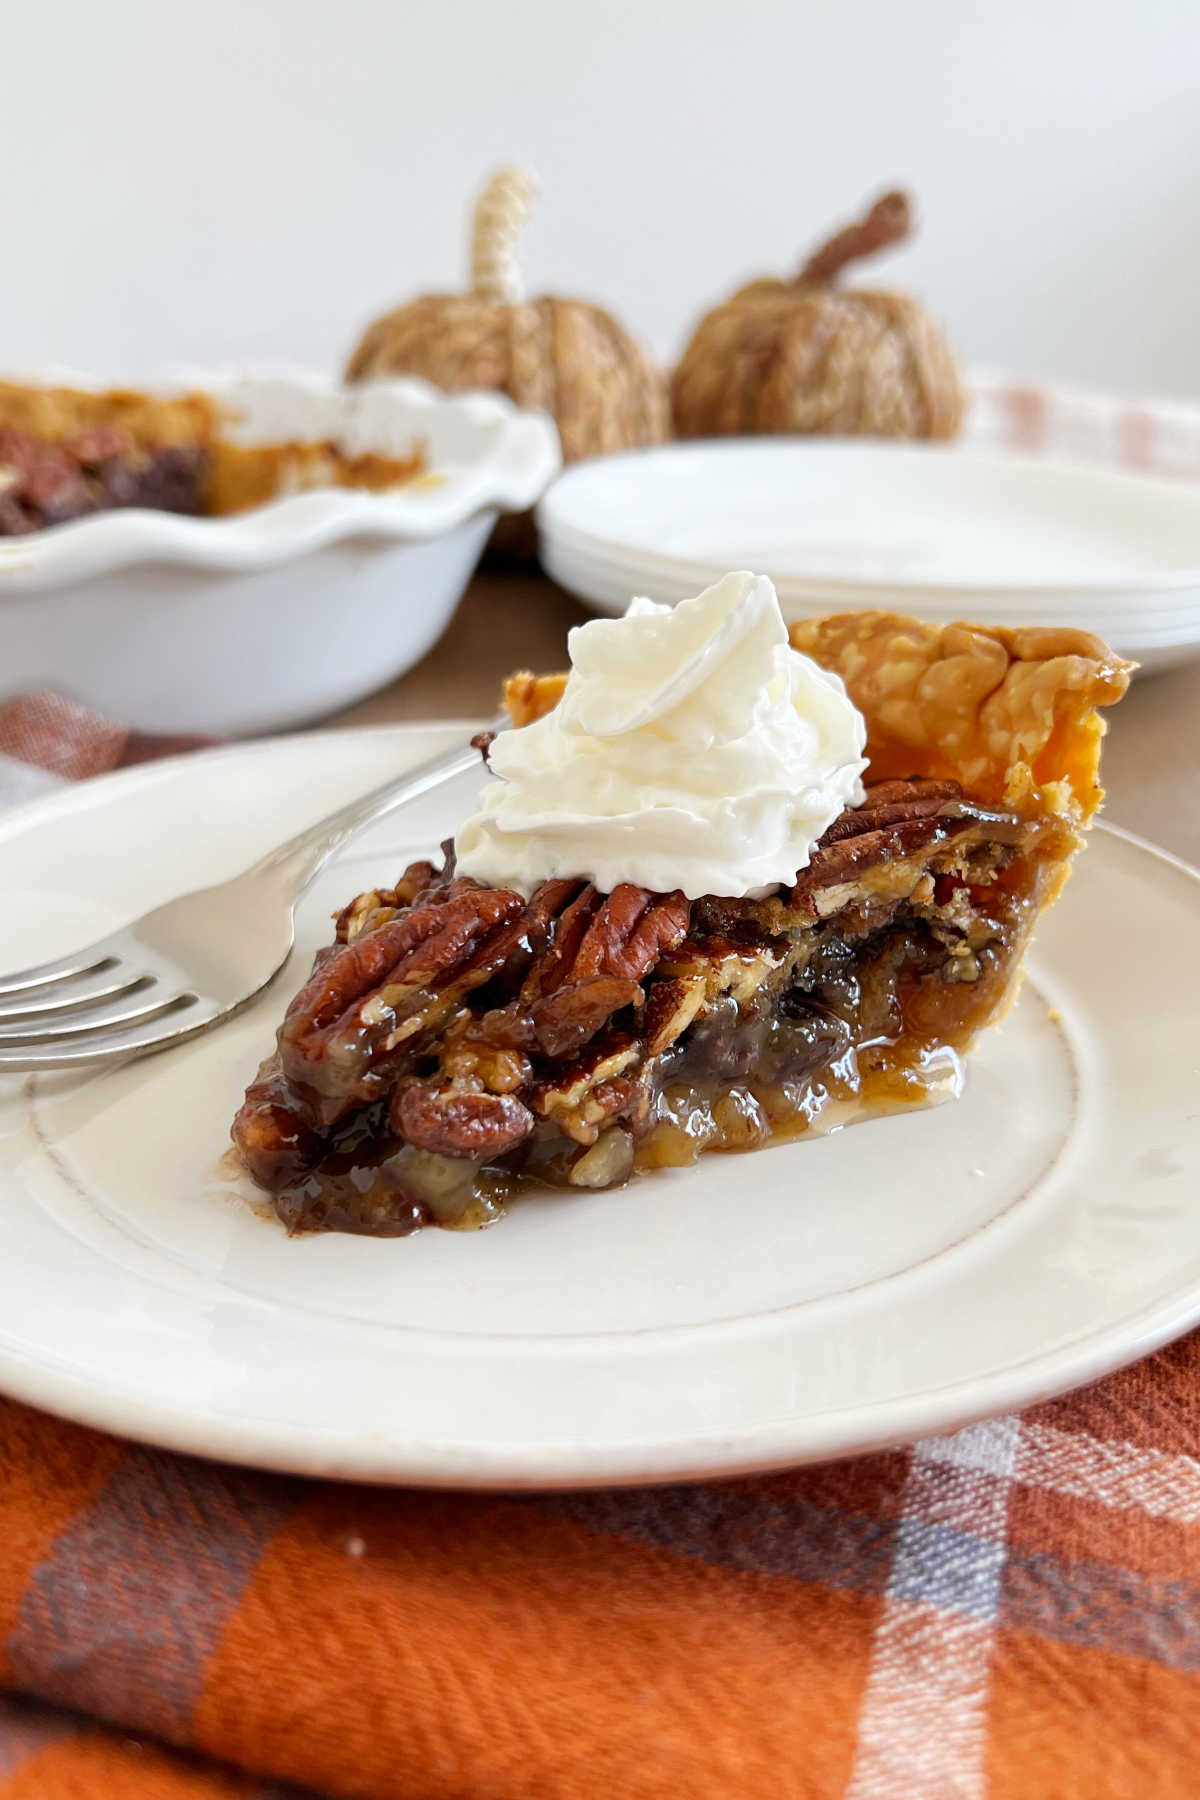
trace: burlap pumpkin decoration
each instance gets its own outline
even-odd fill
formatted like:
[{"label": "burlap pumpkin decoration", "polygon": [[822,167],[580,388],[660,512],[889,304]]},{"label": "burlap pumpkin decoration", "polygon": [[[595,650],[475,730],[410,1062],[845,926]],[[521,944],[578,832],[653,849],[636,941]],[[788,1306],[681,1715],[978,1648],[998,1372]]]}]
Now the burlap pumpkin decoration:
[{"label": "burlap pumpkin decoration", "polygon": [[[660,442],[668,434],[664,378],[640,347],[606,311],[585,301],[547,296],[526,299],[517,247],[533,199],[533,181],[520,169],[504,169],[493,177],[477,201],[473,222],[470,291],[462,294],[429,294],[410,301],[370,324],[345,371],[347,380],[402,373],[418,375],[449,391],[477,388],[502,390],[520,405],[541,408],[556,419],[565,461]],[[532,555],[537,539],[526,515],[500,521],[493,546]]]},{"label": "burlap pumpkin decoration", "polygon": [[878,200],[861,221],[838,232],[811,257],[793,281],[766,279],[751,283],[703,318],[674,373],[671,398],[675,430],[682,437],[775,433],[849,434],[897,438],[949,438],[961,423],[963,400],[957,366],[940,330],[919,302],[906,295],[880,290],[838,289],[837,280],[849,262],[904,240],[912,228],[908,196],[894,191]]}]

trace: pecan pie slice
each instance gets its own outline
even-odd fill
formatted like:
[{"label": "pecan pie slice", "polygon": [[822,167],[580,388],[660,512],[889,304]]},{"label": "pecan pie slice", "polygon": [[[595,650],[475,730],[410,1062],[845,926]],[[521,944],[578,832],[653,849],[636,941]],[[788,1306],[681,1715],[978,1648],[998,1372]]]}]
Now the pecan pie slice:
[{"label": "pecan pie slice", "polygon": [[[844,1116],[920,1101],[1011,999],[1036,916],[1057,894],[1101,794],[1097,779],[1102,707],[1121,698],[1130,671],[1100,640],[1073,630],[988,630],[867,613],[804,622],[791,627],[791,644],[840,676],[868,724],[866,800],[833,821],[795,883],[759,898],[687,897],[623,884],[604,894],[580,878],[545,881],[530,897],[456,876],[452,843],[441,865],[414,863],[394,885],[355,898],[282,1023],[275,1052],[252,1083],[233,1129],[242,1158],[287,1225],[395,1235],[429,1224],[484,1224],[522,1181],[585,1189],[618,1185],[637,1170],[690,1162],[704,1150],[745,1150]],[[514,724],[525,725],[557,704],[565,678],[514,675],[505,691]]]}]

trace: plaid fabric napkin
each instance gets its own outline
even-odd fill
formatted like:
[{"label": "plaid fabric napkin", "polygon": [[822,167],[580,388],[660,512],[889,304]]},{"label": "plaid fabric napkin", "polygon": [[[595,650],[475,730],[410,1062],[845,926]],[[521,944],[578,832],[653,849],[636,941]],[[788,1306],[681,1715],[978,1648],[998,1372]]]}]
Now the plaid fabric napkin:
[{"label": "plaid fabric napkin", "polygon": [[[1062,1800],[1193,1800],[1200,1791],[1200,1334],[1080,1394],[884,1455],[766,1478],[612,1493],[480,1497],[362,1489],[255,1474],[130,1445],[0,1401],[0,1800],[216,1800],[220,1796],[369,1796],[384,1800]],[[972,436],[1200,475],[1197,416],[977,383]],[[49,694],[0,706],[0,803],[198,741],[143,738]]]},{"label": "plaid fabric napkin", "polygon": [[0,1682],[0,1800],[160,1800],[279,1795],[296,1783],[324,1794],[414,1800],[1082,1800],[1196,1800],[1200,1754],[1200,1339],[1194,1337],[1088,1392],[901,1451],[779,1476],[687,1487],[542,1496],[471,1496],[362,1489],[265,1476],[139,1448],[0,1402]]}]

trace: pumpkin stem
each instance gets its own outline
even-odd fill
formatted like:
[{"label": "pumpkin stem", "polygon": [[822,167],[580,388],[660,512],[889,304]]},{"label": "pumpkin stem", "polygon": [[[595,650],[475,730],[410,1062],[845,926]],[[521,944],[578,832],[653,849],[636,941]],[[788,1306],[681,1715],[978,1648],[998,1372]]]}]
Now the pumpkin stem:
[{"label": "pumpkin stem", "polygon": [[500,304],[517,305],[524,299],[524,285],[519,264],[518,243],[536,192],[534,179],[520,167],[500,169],[490,180],[477,201],[473,221],[471,252],[472,291],[481,300]]},{"label": "pumpkin stem", "polygon": [[809,258],[796,279],[796,285],[832,284],[850,262],[879,251],[907,239],[912,228],[912,212],[908,196],[903,191],[891,191],[880,197],[860,220],[838,231]]}]

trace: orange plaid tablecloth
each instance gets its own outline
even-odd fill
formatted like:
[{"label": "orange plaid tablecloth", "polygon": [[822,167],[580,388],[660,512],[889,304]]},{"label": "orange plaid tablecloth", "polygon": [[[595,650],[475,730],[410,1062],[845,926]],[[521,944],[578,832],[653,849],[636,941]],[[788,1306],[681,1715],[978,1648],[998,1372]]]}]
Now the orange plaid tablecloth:
[{"label": "orange plaid tablecloth", "polygon": [[[251,1473],[134,1446],[0,1402],[0,1800],[174,1800],[300,1794],[427,1800],[1192,1800],[1200,1794],[1200,1333],[1081,1394],[892,1453],[768,1478],[610,1493],[478,1496],[361,1489]],[[975,438],[1081,451],[1111,432],[1114,457],[1197,474],[1200,440],[1190,421],[1074,400],[1064,413],[1034,390],[994,388],[976,396]],[[82,776],[183,745],[139,738],[51,695],[0,706],[0,803],[55,780]]]},{"label": "orange plaid tablecloth", "polygon": [[162,1800],[279,1795],[288,1782],[329,1794],[422,1800],[910,1800],[1195,1800],[1200,1783],[1200,1342],[1195,1337],[1081,1395],[890,1454],[762,1479],[626,1492],[493,1497],[360,1489],[261,1475],[131,1446],[0,1401],[0,1680],[0,1800]]}]

